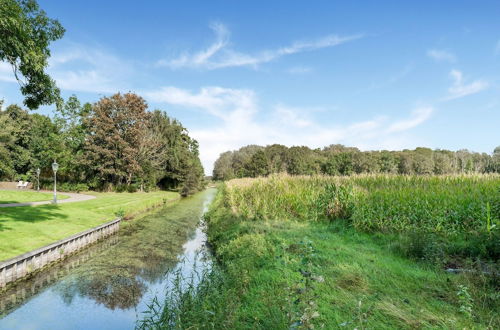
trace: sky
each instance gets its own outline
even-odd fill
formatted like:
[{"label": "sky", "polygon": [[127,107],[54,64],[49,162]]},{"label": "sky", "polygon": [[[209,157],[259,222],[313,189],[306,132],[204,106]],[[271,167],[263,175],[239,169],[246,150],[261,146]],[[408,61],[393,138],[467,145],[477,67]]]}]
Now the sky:
[{"label": "sky", "polygon": [[[50,17],[58,19],[66,30],[65,36],[52,44],[48,72],[55,79],[65,98],[74,94],[83,102],[94,102],[118,92],[134,92],[145,98],[151,110],[161,109],[180,121],[200,144],[200,156],[207,174],[211,173],[214,162],[220,153],[250,144],[304,145],[316,148],[338,143],[366,150],[392,150],[411,149],[419,146],[454,150],[463,149],[491,153],[500,143],[500,1],[494,1],[203,1],[83,1],[39,0],[40,5]],[[0,62],[0,97],[7,104],[22,103],[23,99],[9,65]],[[50,115],[54,107],[46,106],[35,111]]]}]

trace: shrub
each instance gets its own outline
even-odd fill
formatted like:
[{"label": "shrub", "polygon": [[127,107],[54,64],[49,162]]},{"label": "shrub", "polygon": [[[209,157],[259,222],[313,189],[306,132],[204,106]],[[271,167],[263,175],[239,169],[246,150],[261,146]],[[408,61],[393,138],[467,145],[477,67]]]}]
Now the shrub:
[{"label": "shrub", "polygon": [[116,192],[121,193],[127,191],[127,185],[125,184],[119,184],[117,185],[116,185],[114,189],[115,191]]},{"label": "shrub", "polygon": [[83,183],[71,183],[65,182],[60,184],[59,183],[58,188],[59,190],[65,192],[75,192],[79,193],[84,191],[88,191],[89,189],[88,185]]},{"label": "shrub", "polygon": [[127,186],[127,192],[132,193],[134,193],[138,191],[138,187],[137,184],[131,184]]}]

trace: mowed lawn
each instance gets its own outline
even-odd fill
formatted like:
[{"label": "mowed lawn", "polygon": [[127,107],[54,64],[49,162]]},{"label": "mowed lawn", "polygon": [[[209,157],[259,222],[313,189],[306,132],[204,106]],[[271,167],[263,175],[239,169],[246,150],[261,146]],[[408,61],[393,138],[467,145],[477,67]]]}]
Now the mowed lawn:
[{"label": "mowed lawn", "polygon": [[[46,201],[50,201],[53,197],[52,193],[41,192],[31,191],[27,191],[17,190],[19,191],[11,190],[0,190],[0,204],[21,203],[31,202]],[[57,194],[58,199],[65,199],[69,197],[69,196],[62,194]]]},{"label": "mowed lawn", "polygon": [[148,209],[179,197],[179,193],[159,191],[158,192],[140,193],[99,193],[91,192],[86,194],[96,195],[96,199],[86,201],[56,205],[49,204],[47,205],[0,208],[0,261],[8,259],[54,242],[116,218],[116,213],[123,210],[126,217],[141,215]]}]

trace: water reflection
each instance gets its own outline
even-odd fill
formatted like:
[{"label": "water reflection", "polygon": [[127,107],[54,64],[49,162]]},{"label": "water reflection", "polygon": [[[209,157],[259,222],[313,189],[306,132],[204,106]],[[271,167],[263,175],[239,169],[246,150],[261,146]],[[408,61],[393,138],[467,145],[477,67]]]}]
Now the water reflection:
[{"label": "water reflection", "polygon": [[[70,258],[54,267],[38,274],[31,280],[22,282],[0,295],[0,312],[3,317],[0,321],[0,328],[26,328],[35,325],[35,328],[133,328],[136,320],[154,296],[163,297],[170,286],[168,273],[180,271],[187,278],[193,271],[200,271],[195,267],[207,267],[210,262],[202,262],[204,253],[198,253],[205,243],[205,235],[198,225],[201,217],[213,197],[215,190],[211,189],[203,193],[177,203],[139,221],[131,223],[118,234]],[[44,277],[52,280],[40,281]],[[17,299],[12,300],[13,293]]]}]

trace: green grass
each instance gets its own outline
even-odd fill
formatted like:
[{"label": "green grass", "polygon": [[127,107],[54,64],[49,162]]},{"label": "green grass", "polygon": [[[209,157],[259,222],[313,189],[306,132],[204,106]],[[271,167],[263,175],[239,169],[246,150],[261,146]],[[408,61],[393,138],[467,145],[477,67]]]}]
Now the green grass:
[{"label": "green grass", "polygon": [[114,219],[117,212],[123,211],[126,217],[130,217],[140,215],[148,209],[178,197],[178,193],[158,191],[147,193],[99,193],[91,192],[87,194],[96,195],[96,199],[86,201],[56,205],[46,205],[6,208],[0,208],[0,260],[4,260],[32,250]]},{"label": "green grass", "polygon": [[[208,237],[219,265],[206,274],[198,287],[176,288],[161,308],[153,307],[140,325],[146,328],[165,328],[169,324],[176,328],[288,329],[292,328],[363,329],[412,329],[416,328],[467,329],[499,328],[500,299],[498,283],[498,232],[487,225],[489,220],[498,224],[498,213],[489,212],[489,204],[498,206],[500,176],[409,177],[387,176],[329,177],[302,177],[275,176],[265,179],[236,179],[224,185],[207,215]],[[460,265],[467,270],[459,274],[448,273],[443,270],[445,257],[456,256],[462,258]]]},{"label": "green grass", "polygon": [[[53,195],[54,194],[50,193],[31,191],[24,191],[18,190],[20,191],[8,190],[0,190],[0,204],[21,203],[32,202],[45,201],[49,201],[53,199]],[[66,199],[70,197],[66,195],[58,194],[58,199]]]}]

